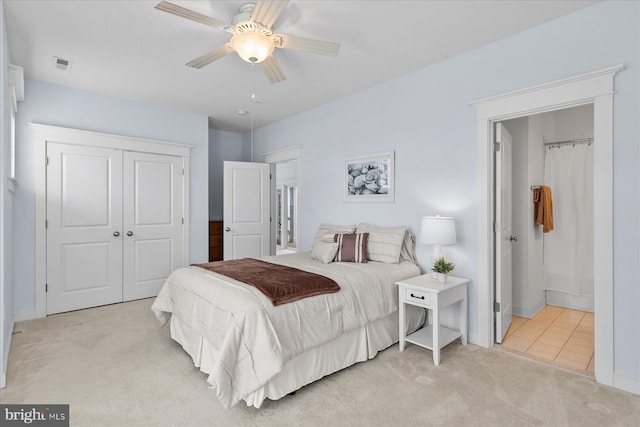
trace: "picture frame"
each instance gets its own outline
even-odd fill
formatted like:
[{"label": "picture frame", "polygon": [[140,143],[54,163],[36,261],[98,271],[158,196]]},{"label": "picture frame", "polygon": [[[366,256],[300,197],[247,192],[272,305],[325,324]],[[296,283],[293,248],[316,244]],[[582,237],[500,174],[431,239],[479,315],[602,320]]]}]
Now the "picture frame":
[{"label": "picture frame", "polygon": [[367,155],[347,158],[344,160],[343,173],[343,193],[345,202],[394,202],[395,195],[394,184],[395,152],[393,150]]}]

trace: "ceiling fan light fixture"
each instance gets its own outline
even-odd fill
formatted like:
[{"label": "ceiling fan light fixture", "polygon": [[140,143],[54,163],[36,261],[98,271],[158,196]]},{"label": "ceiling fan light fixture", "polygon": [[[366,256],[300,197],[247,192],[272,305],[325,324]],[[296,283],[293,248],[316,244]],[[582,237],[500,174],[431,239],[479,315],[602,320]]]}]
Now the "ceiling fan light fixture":
[{"label": "ceiling fan light fixture", "polygon": [[259,32],[241,32],[234,35],[229,43],[235,52],[236,51],[241,58],[247,62],[252,63],[259,63],[265,60],[274,50],[275,46],[271,38],[264,34]]}]

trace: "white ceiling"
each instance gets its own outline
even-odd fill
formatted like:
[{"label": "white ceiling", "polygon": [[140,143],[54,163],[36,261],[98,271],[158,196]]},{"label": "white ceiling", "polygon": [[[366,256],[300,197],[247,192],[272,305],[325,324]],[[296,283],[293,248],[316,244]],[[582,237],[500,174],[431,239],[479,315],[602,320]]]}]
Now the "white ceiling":
[{"label": "white ceiling", "polygon": [[[129,99],[170,106],[206,114],[213,128],[232,131],[247,131],[250,127],[250,115],[239,116],[238,109],[252,112],[255,127],[285,118],[515,33],[594,3],[590,1],[515,1],[328,1],[292,0],[273,27],[274,32],[324,40],[341,42],[339,57],[327,57],[300,51],[277,49],[274,55],[287,79],[281,83],[270,84],[260,69],[243,61],[233,53],[201,69],[188,68],[185,63],[227,42],[229,34],[201,24],[154,9],[155,1],[140,0],[66,1],[5,0],[4,5],[12,63],[23,67],[28,78]],[[245,1],[176,1],[177,5],[229,22]],[[54,68],[53,55],[72,60],[70,71],[65,72]],[[260,103],[252,102],[251,95],[254,91]]]}]

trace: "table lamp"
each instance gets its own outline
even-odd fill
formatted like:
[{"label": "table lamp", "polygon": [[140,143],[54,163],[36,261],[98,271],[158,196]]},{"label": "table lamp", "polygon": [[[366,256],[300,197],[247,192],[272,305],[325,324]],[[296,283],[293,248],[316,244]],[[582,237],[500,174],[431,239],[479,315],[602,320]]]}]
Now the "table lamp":
[{"label": "table lamp", "polygon": [[420,239],[422,243],[434,245],[434,248],[431,260],[432,264],[439,259],[443,257],[441,245],[452,245],[456,243],[456,236],[455,221],[453,217],[430,216],[426,216],[422,218],[421,226]]}]

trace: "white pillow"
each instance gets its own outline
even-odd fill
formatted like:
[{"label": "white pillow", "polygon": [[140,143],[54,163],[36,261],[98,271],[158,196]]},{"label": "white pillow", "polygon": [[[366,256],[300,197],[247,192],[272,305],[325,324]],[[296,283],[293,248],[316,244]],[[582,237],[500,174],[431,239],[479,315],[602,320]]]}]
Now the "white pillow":
[{"label": "white pillow", "polygon": [[401,252],[406,231],[406,226],[390,227],[380,227],[367,224],[358,224],[357,229],[357,233],[369,233],[368,246],[368,260],[394,264],[399,263]]},{"label": "white pillow", "polygon": [[320,224],[317,231],[313,242],[312,251],[318,242],[321,242],[326,234],[333,234],[331,235],[340,234],[351,234],[355,231],[356,227],[355,225],[346,225],[348,226],[326,224],[322,223],[324,224]]},{"label": "white pillow", "polygon": [[331,263],[334,260],[338,250],[339,244],[337,243],[329,243],[321,241],[314,245],[313,249],[311,253],[311,258],[319,261],[325,264]]},{"label": "white pillow", "polygon": [[408,261],[413,263],[417,265],[417,259],[415,251],[415,237],[411,232],[407,230],[405,234],[401,251],[400,256],[400,262],[404,261]]}]

